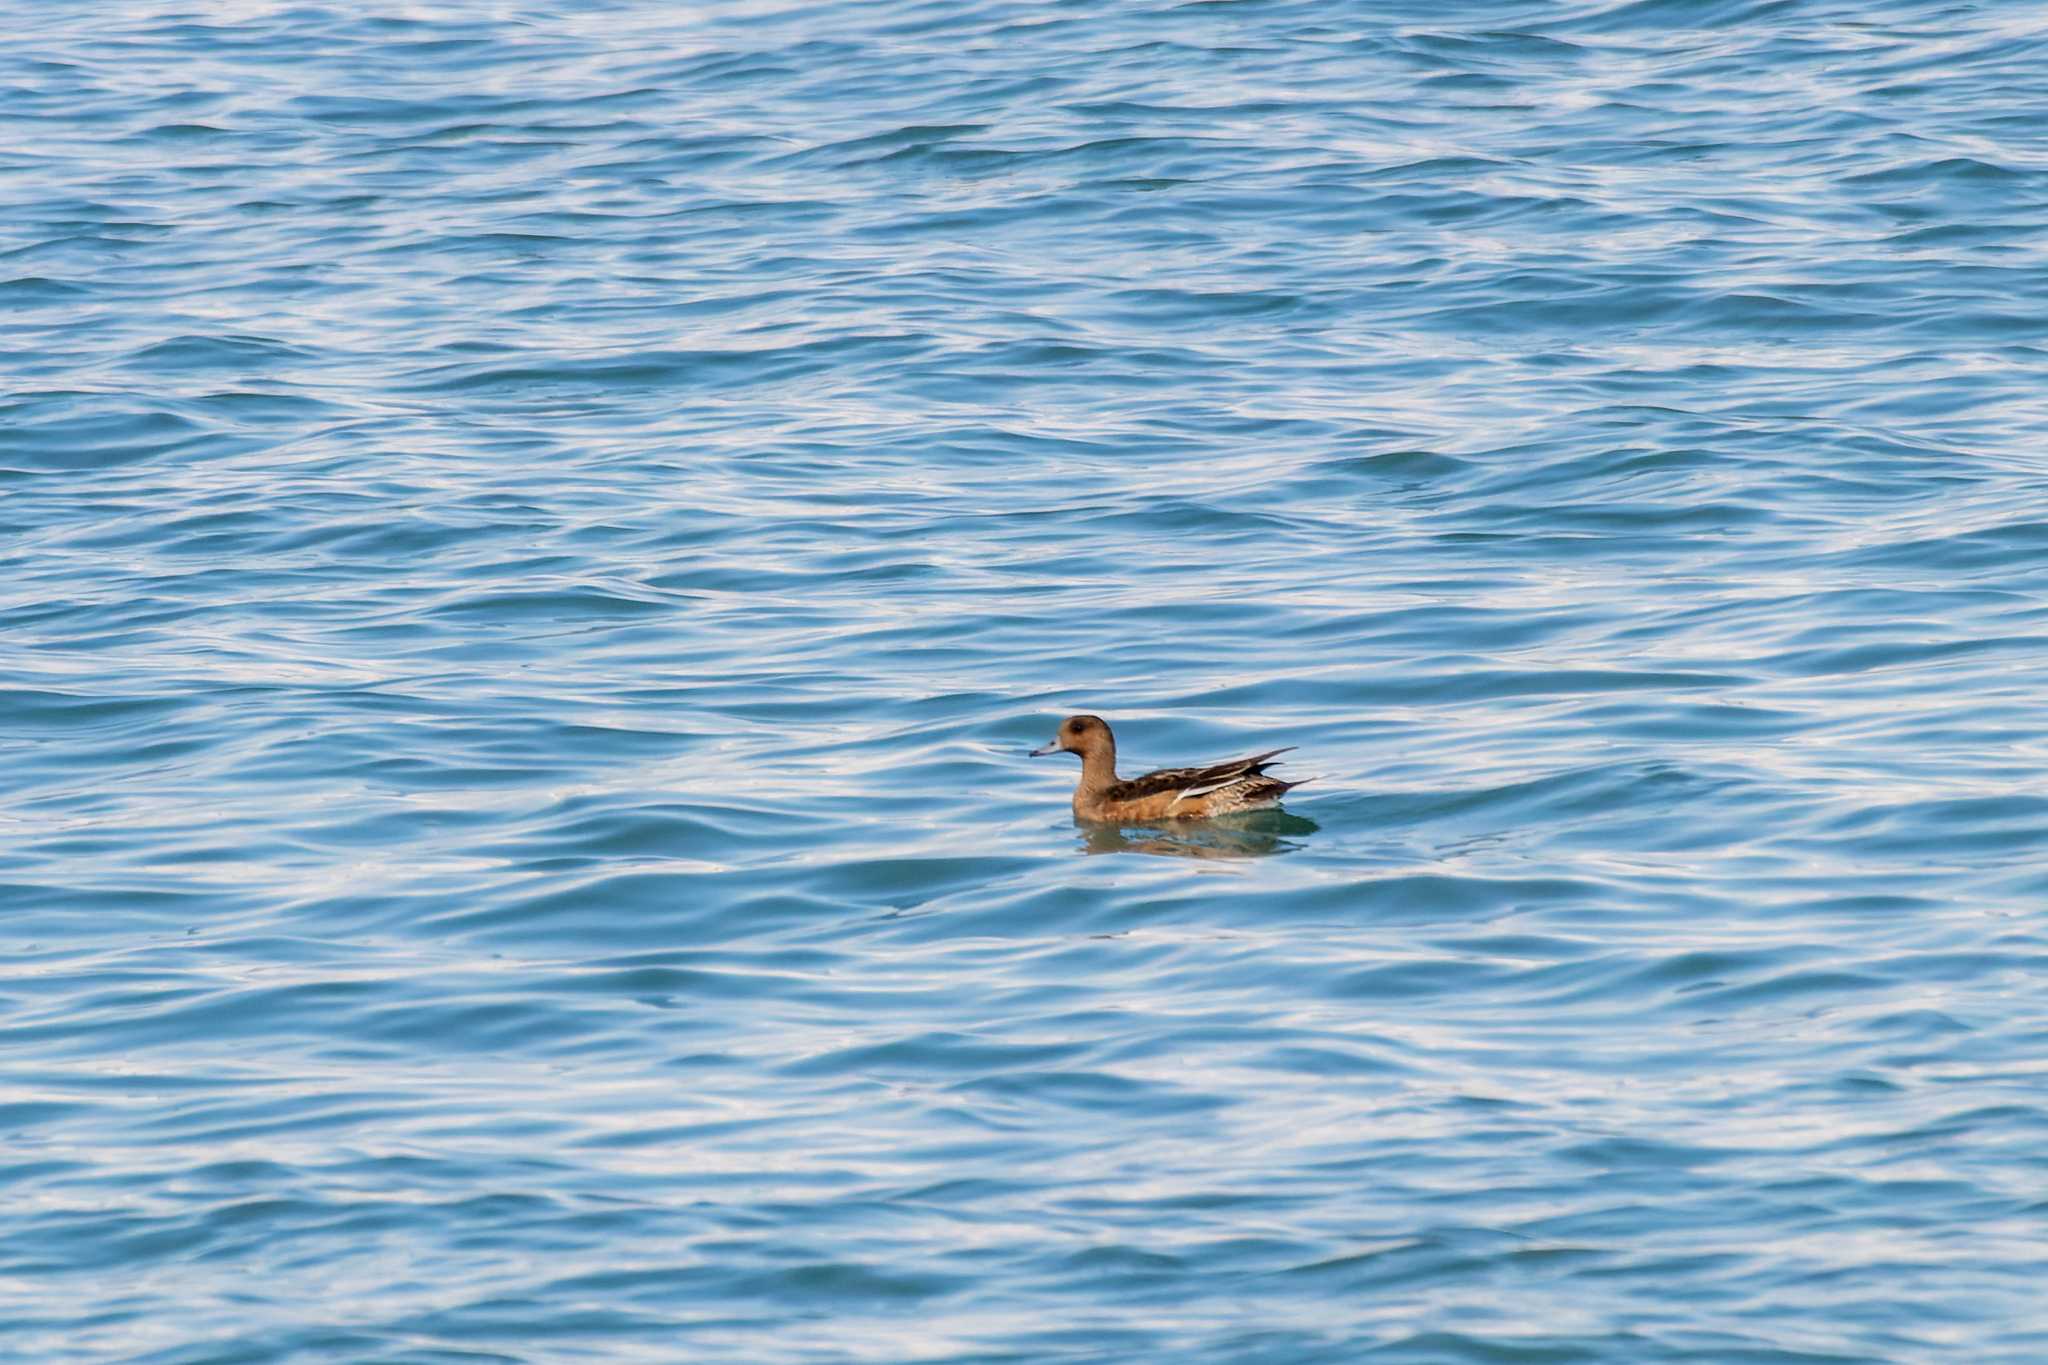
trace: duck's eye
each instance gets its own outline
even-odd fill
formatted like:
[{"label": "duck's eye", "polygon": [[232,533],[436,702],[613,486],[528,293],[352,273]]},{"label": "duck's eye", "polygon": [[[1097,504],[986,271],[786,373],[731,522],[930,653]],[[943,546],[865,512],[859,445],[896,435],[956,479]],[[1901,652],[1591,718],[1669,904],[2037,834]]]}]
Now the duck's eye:
[{"label": "duck's eye", "polygon": [[1070,733],[1077,734],[1081,732],[1085,729],[1085,723],[1079,720],[1069,721],[1067,728]]}]

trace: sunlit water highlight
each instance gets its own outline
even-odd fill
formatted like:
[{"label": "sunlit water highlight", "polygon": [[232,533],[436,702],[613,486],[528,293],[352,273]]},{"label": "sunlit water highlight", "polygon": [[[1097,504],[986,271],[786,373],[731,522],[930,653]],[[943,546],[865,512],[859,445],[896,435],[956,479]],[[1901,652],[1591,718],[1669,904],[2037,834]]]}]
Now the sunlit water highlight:
[{"label": "sunlit water highlight", "polygon": [[[0,625],[0,1355],[47,1361],[2036,1361],[2048,1356],[2048,1009],[2048,509],[2048,40],[2035,5],[1655,0],[1348,6],[1223,0],[1163,5],[20,6],[0,41]],[[1298,744],[1289,812],[1207,830],[1077,831],[1067,817],[1072,761],[1022,757],[1073,709],[1111,716],[1132,769]]]}]

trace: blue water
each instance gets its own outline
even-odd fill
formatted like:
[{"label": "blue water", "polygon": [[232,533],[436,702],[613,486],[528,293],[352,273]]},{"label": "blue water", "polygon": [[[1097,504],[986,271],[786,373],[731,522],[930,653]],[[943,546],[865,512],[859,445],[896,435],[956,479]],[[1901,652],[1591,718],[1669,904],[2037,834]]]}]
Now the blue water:
[{"label": "blue water", "polygon": [[[2048,1347],[2048,25],[2036,4],[1762,0],[540,5],[33,5],[9,12],[0,65],[0,1356],[27,1361],[2020,1362]],[[1023,758],[1073,709],[1110,717],[1130,771],[1297,744],[1288,812],[1205,831],[1076,829],[1071,758]]]}]

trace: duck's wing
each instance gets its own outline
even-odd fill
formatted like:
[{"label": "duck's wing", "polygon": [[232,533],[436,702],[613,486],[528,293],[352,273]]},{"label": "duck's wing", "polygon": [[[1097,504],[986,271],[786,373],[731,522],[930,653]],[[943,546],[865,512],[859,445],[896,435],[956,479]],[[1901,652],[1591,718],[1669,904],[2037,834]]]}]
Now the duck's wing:
[{"label": "duck's wing", "polygon": [[1277,755],[1292,751],[1293,745],[1244,758],[1200,768],[1162,769],[1118,783],[1106,794],[1109,800],[1124,802],[1164,793],[1174,793],[1176,802],[1204,795],[1250,778],[1258,778]]}]

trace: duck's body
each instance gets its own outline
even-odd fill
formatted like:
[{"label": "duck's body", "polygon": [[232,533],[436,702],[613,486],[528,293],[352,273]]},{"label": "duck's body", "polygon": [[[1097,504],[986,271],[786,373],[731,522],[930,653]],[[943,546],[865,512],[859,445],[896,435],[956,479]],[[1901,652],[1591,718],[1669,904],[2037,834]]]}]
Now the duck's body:
[{"label": "duck's body", "polygon": [[1044,754],[1065,750],[1080,754],[1083,770],[1072,801],[1075,818],[1086,822],[1142,824],[1170,820],[1192,820],[1275,805],[1288,790],[1301,784],[1267,776],[1264,771],[1284,748],[1206,767],[1163,769],[1124,781],[1115,775],[1115,739],[1107,724],[1096,716],[1072,716],[1062,723],[1053,743],[1033,753]]}]

